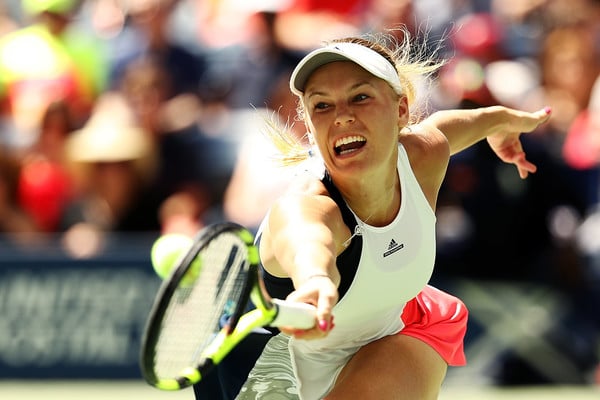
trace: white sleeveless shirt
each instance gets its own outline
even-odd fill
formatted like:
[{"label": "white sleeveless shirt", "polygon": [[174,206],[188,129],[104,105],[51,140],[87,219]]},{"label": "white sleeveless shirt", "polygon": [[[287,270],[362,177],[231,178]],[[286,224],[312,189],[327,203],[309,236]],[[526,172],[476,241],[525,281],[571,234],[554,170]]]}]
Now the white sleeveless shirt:
[{"label": "white sleeveless shirt", "polygon": [[310,340],[300,340],[291,337],[288,346],[301,400],[319,400],[330,391],[341,370],[353,355],[363,346],[377,339],[399,332],[404,326],[401,316],[405,304],[419,293],[427,284],[433,271],[435,256],[435,215],[424,195],[413,173],[404,147],[399,145],[398,171],[401,191],[401,207],[393,222],[384,227],[370,226],[358,219],[358,232],[363,238],[362,253],[354,279],[349,289],[333,309],[335,328],[324,339]]}]

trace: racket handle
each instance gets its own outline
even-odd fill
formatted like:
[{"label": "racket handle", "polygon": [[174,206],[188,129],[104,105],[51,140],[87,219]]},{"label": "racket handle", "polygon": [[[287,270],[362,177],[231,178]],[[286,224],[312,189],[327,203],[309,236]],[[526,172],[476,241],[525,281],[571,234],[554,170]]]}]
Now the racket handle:
[{"label": "racket handle", "polygon": [[316,307],[310,304],[298,302],[292,302],[279,299],[272,299],[273,304],[277,307],[278,312],[275,318],[270,325],[276,327],[289,327],[301,329],[308,329],[314,327],[316,323]]}]

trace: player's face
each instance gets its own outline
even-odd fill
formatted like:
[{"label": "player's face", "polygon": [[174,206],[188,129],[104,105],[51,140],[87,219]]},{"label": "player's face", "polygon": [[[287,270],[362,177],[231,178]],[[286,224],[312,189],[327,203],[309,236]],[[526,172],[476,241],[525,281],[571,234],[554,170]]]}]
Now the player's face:
[{"label": "player's face", "polygon": [[324,65],[315,71],[307,81],[303,100],[307,125],[323,157],[328,170],[332,173],[359,173],[391,162],[395,166],[397,158],[397,147],[399,130],[406,125],[408,117],[408,109],[405,96],[398,96],[385,81],[374,76],[355,63],[342,61]]}]

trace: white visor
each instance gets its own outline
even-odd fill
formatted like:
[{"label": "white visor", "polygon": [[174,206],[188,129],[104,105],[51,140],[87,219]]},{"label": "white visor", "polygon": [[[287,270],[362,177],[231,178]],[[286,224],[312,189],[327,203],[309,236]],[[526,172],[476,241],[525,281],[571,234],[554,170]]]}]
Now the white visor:
[{"label": "white visor", "polygon": [[386,81],[398,95],[403,93],[402,86],[397,71],[391,63],[377,52],[365,46],[355,43],[343,43],[333,43],[321,48],[314,50],[304,57],[298,64],[291,75],[290,82],[291,91],[298,96],[302,96],[307,80],[316,69],[326,64],[337,61],[352,61],[366,70],[375,76]]}]

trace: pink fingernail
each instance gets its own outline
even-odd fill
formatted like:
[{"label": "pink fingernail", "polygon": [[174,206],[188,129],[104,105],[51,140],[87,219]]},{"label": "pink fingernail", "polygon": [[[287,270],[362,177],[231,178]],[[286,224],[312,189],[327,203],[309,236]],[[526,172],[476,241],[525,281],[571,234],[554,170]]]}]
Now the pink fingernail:
[{"label": "pink fingernail", "polygon": [[546,106],[545,108],[544,106],[544,111],[546,114],[550,114],[552,112],[552,108],[550,106]]},{"label": "pink fingernail", "polygon": [[327,331],[328,326],[328,322],[325,320],[319,320],[318,322],[318,326],[319,330],[323,331],[323,332]]}]

